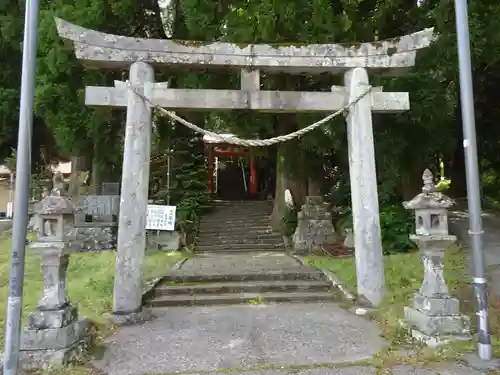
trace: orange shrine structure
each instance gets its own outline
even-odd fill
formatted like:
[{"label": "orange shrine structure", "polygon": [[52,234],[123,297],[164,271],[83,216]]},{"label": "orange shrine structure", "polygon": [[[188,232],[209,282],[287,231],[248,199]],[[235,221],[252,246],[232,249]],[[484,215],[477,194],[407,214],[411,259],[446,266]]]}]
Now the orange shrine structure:
[{"label": "orange shrine structure", "polygon": [[[203,139],[205,144],[205,150],[208,162],[208,189],[213,194],[215,193],[214,178],[214,173],[216,164],[215,162],[218,157],[249,157],[250,171],[249,192],[251,196],[255,196],[258,192],[257,173],[255,163],[255,158],[251,148],[247,148],[223,142],[215,138],[205,135]],[[222,136],[229,137],[234,136],[233,134],[222,134]]]}]

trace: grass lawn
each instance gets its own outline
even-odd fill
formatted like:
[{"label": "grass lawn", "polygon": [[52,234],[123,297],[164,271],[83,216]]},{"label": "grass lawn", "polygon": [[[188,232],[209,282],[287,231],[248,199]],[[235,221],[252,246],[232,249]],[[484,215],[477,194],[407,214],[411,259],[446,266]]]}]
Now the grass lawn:
[{"label": "grass lawn", "polygon": [[[71,255],[67,278],[69,296],[72,303],[78,305],[80,315],[85,316],[94,321],[103,333],[110,327],[108,317],[112,309],[113,288],[115,265],[115,252],[111,251],[106,252],[78,253]],[[25,276],[23,306],[23,318],[26,319],[27,315],[35,309],[43,289],[43,278],[38,255],[27,249],[25,268]],[[0,238],[0,302],[0,351],[3,352],[3,345],[6,304],[9,292],[9,275],[11,242],[9,238]],[[165,274],[168,269],[185,256],[179,253],[151,252],[146,255],[143,274],[145,283]]]},{"label": "grass lawn", "polygon": [[[404,306],[411,306],[413,294],[419,289],[423,278],[423,268],[418,251],[384,256],[384,264],[386,284],[386,296],[379,309],[370,318],[377,321],[385,337],[393,342],[393,350],[399,345],[407,344],[407,337],[400,325]],[[445,263],[445,278],[451,294],[459,298],[461,311],[471,317],[471,322],[474,332],[476,323],[475,314],[475,300],[467,267],[465,252],[457,246],[453,246],[447,251]],[[356,292],[356,270],[354,257],[346,258],[333,258],[326,256],[309,256],[306,260],[309,264],[332,271],[343,283],[348,290]],[[427,364],[432,361],[458,358],[465,351],[475,351],[475,342],[459,342],[437,350],[433,350],[421,347],[420,354],[411,359],[417,363],[421,362]],[[490,327],[493,335],[500,331],[500,301],[490,300]],[[497,336],[492,336],[492,343],[495,357],[500,356],[500,341]],[[389,361],[402,360],[393,356],[386,356],[382,359]]]}]

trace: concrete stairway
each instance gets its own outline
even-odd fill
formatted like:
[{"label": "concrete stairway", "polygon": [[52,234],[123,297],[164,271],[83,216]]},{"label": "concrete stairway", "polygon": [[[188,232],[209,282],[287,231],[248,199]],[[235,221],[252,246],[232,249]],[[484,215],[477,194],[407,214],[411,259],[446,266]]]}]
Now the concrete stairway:
[{"label": "concrete stairway", "polygon": [[270,216],[272,212],[272,203],[267,201],[216,201],[214,211],[201,219],[200,228],[195,249],[195,253],[219,253],[267,251],[284,251],[284,246],[281,234],[273,233],[270,224]]},{"label": "concrete stairway", "polygon": [[320,271],[315,269],[300,265],[297,261],[282,253],[257,253],[205,255],[188,260],[185,272],[182,268],[177,272],[167,277],[155,290],[153,295],[145,302],[148,307],[192,306],[247,304],[254,305],[288,302],[315,302],[336,301],[340,298],[338,292]]}]

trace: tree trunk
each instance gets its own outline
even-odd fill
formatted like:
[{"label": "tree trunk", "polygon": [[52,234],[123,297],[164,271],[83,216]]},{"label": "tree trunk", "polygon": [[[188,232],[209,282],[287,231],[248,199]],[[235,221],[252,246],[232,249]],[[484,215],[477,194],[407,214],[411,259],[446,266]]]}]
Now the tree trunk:
[{"label": "tree trunk", "polygon": [[310,196],[322,196],[321,182],[317,178],[313,176],[309,176],[308,181],[307,195]]},{"label": "tree trunk", "polygon": [[[278,231],[281,229],[281,219],[285,211],[286,207],[284,199],[284,194],[287,189],[291,191],[294,201],[296,207],[300,207],[304,203],[307,192],[307,180],[304,176],[304,161],[303,154],[300,147],[300,140],[295,140],[284,143],[280,143],[277,148],[276,173],[276,186],[274,204],[271,220],[273,230]],[[297,129],[297,127],[294,114],[281,114],[277,116],[277,134],[286,134]]]},{"label": "tree trunk", "polygon": [[101,190],[101,182],[102,184],[101,178],[102,176],[100,168],[98,148],[97,141],[94,145],[94,149],[92,161],[91,176],[91,184],[90,193],[94,195],[96,195],[100,194]]},{"label": "tree trunk", "polygon": [[80,188],[83,182],[81,180],[81,176],[80,176],[82,172],[88,172],[90,168],[90,157],[87,155],[83,156],[71,156],[71,174],[68,195],[75,197],[80,194]]},{"label": "tree trunk", "polygon": [[414,167],[409,170],[405,170],[401,172],[401,190],[402,200],[407,201],[413,199],[421,190],[423,184],[421,176],[425,168],[419,167]]}]

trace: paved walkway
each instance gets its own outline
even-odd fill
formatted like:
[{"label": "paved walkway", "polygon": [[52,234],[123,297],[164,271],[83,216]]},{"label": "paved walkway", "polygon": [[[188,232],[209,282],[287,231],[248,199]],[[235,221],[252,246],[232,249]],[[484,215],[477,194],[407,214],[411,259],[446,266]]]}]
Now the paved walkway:
[{"label": "paved walkway", "polygon": [[[265,366],[284,366],[355,362],[370,359],[386,345],[376,325],[339,307],[334,303],[321,303],[266,304],[199,307],[181,307],[154,309],[155,319],[140,326],[123,327],[112,337],[107,340],[108,348],[103,359],[95,362],[95,366],[112,375],[209,371],[237,368],[248,370]],[[200,256],[189,259],[172,276],[189,278],[194,276],[215,277],[236,275],[275,274],[318,274],[317,270],[301,265],[297,260],[282,253],[245,253],[241,254],[218,254],[214,256]]]},{"label": "paved walkway", "polygon": [[[490,292],[493,297],[500,298],[500,213],[489,210],[483,210],[482,216],[483,232],[484,230],[483,241],[483,248],[485,256],[485,263],[488,270]],[[458,202],[457,207],[450,212],[450,231],[457,236],[460,243],[469,250],[470,249],[468,232],[469,228],[469,217],[466,203]],[[472,263],[468,264],[471,268]]]},{"label": "paved walkway", "polygon": [[108,340],[108,349],[103,360],[96,362],[95,366],[111,375],[168,373],[192,371],[199,372],[229,369],[249,369],[267,366],[288,366],[323,364],[339,364],[370,359],[385,346],[384,340],[379,337],[379,332],[375,324],[352,314],[332,303],[293,303],[293,304],[203,307],[184,307],[156,310],[157,319],[140,326],[125,327]]},{"label": "paved walkway", "polygon": [[[379,329],[375,323],[353,314],[333,303],[320,303],[265,304],[199,307],[178,307],[153,309],[156,318],[142,325],[123,327],[106,340],[107,348],[102,359],[92,361],[95,367],[110,375],[172,374],[177,373],[198,375],[221,374],[274,375],[373,375],[381,373],[374,366],[359,366],[360,362],[369,360],[382,351],[388,343],[381,338]],[[238,254],[191,258],[174,274],[178,276],[246,274],[257,272],[273,273],[278,272],[294,273],[313,272],[311,268],[300,265],[296,260],[283,254],[254,255],[250,254]],[[438,370],[420,369],[409,366],[397,366],[392,369],[393,375],[480,375],[481,373],[461,365],[449,364]]]},{"label": "paved walkway", "polygon": [[[484,233],[483,238],[483,245],[485,253],[486,267],[500,265],[500,214],[493,211],[483,210],[482,217],[482,221]],[[460,242],[465,246],[469,247],[469,237],[468,233],[469,227],[469,217],[466,205],[462,203],[458,203],[457,208],[451,210],[450,214],[450,228],[453,233],[458,236]]]},{"label": "paved walkway", "polygon": [[217,372],[189,373],[189,375],[377,375],[382,374],[386,375],[390,374],[395,375],[481,375],[482,373],[472,370],[464,366],[458,365],[451,365],[446,369],[440,369],[418,368],[404,365],[395,367],[389,372],[382,373],[374,367],[368,366],[353,366],[337,368],[331,367],[322,367],[311,369],[296,369],[298,368],[265,370],[245,371],[237,370],[233,371]]},{"label": "paved walkway", "polygon": [[172,276],[188,277],[193,276],[203,276],[208,277],[218,275],[242,275],[260,273],[264,274],[269,273],[309,273],[317,272],[309,267],[302,266],[296,259],[289,256],[284,253],[272,252],[263,252],[260,253],[222,254],[204,255],[198,255],[184,263],[180,269],[171,273]]}]

